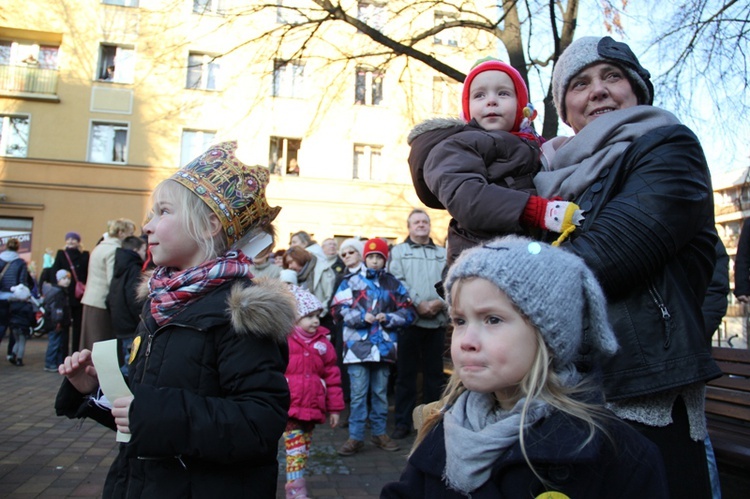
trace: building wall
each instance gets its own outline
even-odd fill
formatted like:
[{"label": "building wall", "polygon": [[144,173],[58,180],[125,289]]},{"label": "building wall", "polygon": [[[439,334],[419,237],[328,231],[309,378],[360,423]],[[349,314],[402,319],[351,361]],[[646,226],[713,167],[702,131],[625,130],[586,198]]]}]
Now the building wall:
[{"label": "building wall", "polygon": [[[304,57],[304,94],[299,98],[271,97],[275,59],[293,59],[304,35],[268,36],[261,42],[229,50],[273,25],[284,31],[273,9],[240,16],[194,15],[191,0],[141,0],[138,7],[121,7],[94,0],[5,0],[0,25],[0,42],[59,46],[56,91],[44,94],[0,88],[0,113],[29,115],[28,147],[25,157],[0,156],[0,218],[32,219],[32,258],[40,262],[44,248],[61,248],[66,231],[81,231],[85,246],[91,250],[111,219],[125,216],[140,224],[147,212],[149,191],[179,167],[183,129],[215,131],[215,140],[238,140],[246,163],[268,165],[270,136],[301,139],[300,176],[274,175],[268,190],[270,204],[284,206],[277,222],[280,247],[286,247],[288,234],[305,229],[319,239],[331,236],[380,236],[395,240],[406,237],[405,217],[413,207],[422,207],[414,193],[406,159],[408,155],[407,134],[416,123],[433,116],[433,83],[438,74],[420,63],[399,58],[388,61],[375,56],[366,64],[385,67],[381,104],[373,106],[355,104],[355,71],[362,63],[338,58],[337,45],[374,43],[354,28],[337,23],[323,27],[323,41],[307,40],[307,49],[317,57]],[[89,162],[90,127],[94,121],[128,125],[126,163]],[[423,42],[429,50],[456,67],[469,69],[471,61],[496,51],[491,37],[459,38],[456,46]],[[126,47],[134,53],[133,79],[125,83],[99,80],[101,44]],[[217,90],[186,89],[188,53],[220,56],[221,75]],[[354,144],[381,147],[380,166],[372,179],[352,179]],[[443,211],[428,210],[433,219],[433,238],[443,243],[449,216]],[[389,29],[405,31],[434,24],[433,12],[425,12],[411,24],[391,22]],[[460,83],[449,84],[448,110],[457,111]],[[261,1],[235,2],[249,14]],[[347,7],[356,14],[357,1]]]}]

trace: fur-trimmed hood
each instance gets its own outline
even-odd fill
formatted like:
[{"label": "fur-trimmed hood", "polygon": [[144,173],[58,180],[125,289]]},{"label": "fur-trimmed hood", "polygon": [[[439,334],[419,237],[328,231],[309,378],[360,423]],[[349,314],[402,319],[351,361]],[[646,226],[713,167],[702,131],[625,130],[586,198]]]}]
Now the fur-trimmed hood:
[{"label": "fur-trimmed hood", "polygon": [[[252,284],[248,285],[247,281],[240,281],[233,285],[226,299],[227,306],[224,310],[229,313],[232,327],[238,334],[252,334],[262,337],[270,337],[281,343],[285,342],[296,323],[296,302],[287,284],[277,279],[260,277],[252,279]],[[145,273],[138,289],[138,296],[146,300],[149,293],[148,284],[150,273]]]},{"label": "fur-trimmed hood", "polygon": [[232,288],[227,302],[233,328],[240,334],[247,334],[251,333],[263,336],[272,337],[279,342],[284,342],[296,323],[296,302],[287,284],[277,279],[269,278],[255,278],[252,286],[245,286],[241,283],[235,284]]}]

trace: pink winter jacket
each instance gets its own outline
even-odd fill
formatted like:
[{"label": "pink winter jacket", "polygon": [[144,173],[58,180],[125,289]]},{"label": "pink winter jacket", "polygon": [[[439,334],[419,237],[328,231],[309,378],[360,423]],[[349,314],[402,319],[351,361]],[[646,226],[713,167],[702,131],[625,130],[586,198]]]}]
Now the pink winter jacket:
[{"label": "pink winter jacket", "polygon": [[344,410],[343,392],[341,386],[341,376],[334,347],[326,337],[329,332],[325,327],[319,327],[309,344],[305,340],[305,333],[295,326],[292,334],[288,336],[289,354],[289,362],[285,374],[289,387],[291,398],[289,417],[304,421],[324,424],[327,414]]}]

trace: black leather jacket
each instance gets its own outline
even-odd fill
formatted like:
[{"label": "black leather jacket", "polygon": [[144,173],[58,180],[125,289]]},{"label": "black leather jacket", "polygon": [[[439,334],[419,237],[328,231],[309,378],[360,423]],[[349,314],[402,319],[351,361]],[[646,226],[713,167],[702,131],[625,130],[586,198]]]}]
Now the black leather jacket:
[{"label": "black leather jacket", "polygon": [[700,143],[689,129],[680,124],[657,129],[637,139],[611,168],[605,168],[598,179],[576,201],[585,212],[585,222],[563,246],[582,257],[595,273],[609,301],[608,314],[620,345],[620,351],[604,364],[604,381],[607,399],[611,401],[654,393],[719,377],[721,372],[711,357],[705,338],[701,307],[715,264],[715,245],[717,238],[714,222],[713,196],[709,171]]}]

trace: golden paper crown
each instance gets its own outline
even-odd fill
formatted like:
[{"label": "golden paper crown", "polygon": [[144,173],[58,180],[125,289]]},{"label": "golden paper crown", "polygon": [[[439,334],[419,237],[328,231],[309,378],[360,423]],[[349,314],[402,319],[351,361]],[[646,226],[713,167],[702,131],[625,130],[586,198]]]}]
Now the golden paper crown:
[{"label": "golden paper crown", "polygon": [[225,232],[229,246],[232,247],[254,228],[262,227],[272,222],[280,211],[282,207],[270,207],[265,197],[265,190],[269,180],[269,170],[262,166],[249,166],[236,159],[235,152],[238,146],[235,140],[214,145],[200,156],[176,172],[171,178],[189,189],[197,195],[207,204],[220,220]]}]

